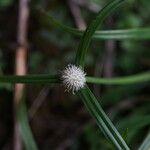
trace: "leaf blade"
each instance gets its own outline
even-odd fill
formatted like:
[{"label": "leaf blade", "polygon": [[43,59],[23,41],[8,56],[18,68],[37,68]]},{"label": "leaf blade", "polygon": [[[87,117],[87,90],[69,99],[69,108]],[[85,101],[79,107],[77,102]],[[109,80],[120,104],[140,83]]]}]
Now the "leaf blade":
[{"label": "leaf blade", "polygon": [[116,8],[122,3],[126,0],[113,0],[102,9],[100,11],[93,20],[89,26],[88,26],[83,35],[81,38],[78,48],[76,55],[75,63],[79,66],[83,67],[84,69],[85,58],[87,51],[88,48],[91,41],[92,37],[94,33],[98,27],[107,16]]},{"label": "leaf blade", "polygon": [[117,149],[122,150],[120,149],[129,150],[129,148],[119,133],[110,120],[107,116],[98,102],[88,87],[87,85],[85,88],[81,89],[78,93],[80,97],[91,114],[96,121],[98,125],[104,133],[109,139],[116,147]]},{"label": "leaf blade", "polygon": [[25,94],[24,92],[22,96],[22,97],[19,103],[17,110],[17,119],[19,124],[20,132],[21,130],[21,135],[25,145],[25,148],[28,150],[38,150],[36,143],[33,137],[32,132],[29,125],[27,116],[27,112],[24,98]]},{"label": "leaf blade", "polygon": [[150,131],[148,134],[141,145],[138,150],[148,150],[150,147]]},{"label": "leaf blade", "polygon": [[[127,29],[123,29],[107,30],[97,30],[92,37],[92,39],[103,40],[111,39],[114,40],[123,40],[127,39],[138,40],[143,40],[150,39],[150,27],[139,27],[141,28]],[[57,20],[49,14],[43,10],[39,8],[38,10],[43,14],[47,16],[48,17],[50,21],[49,20],[50,25],[51,25],[56,28],[64,32],[67,32],[76,36],[82,36],[84,32],[83,30],[79,30],[75,28],[73,28],[64,24],[63,24]]]},{"label": "leaf blade", "polygon": [[148,72],[136,74],[137,75],[132,75],[123,77],[119,77],[107,78],[91,77],[87,76],[86,79],[88,83],[103,84],[111,84],[118,85],[133,84],[142,82],[146,82],[150,81],[150,73],[148,70]]},{"label": "leaf blade", "polygon": [[54,75],[44,74],[42,75],[4,75],[0,76],[0,82],[3,83],[40,83],[38,84],[45,83],[59,83],[61,82],[60,79],[59,75]]},{"label": "leaf blade", "polygon": [[[4,75],[0,76],[0,83],[33,83],[39,84],[50,83],[61,83],[61,79],[60,79],[59,75],[51,75],[47,74],[39,75],[34,74],[36,75],[23,75],[25,76],[19,75]],[[111,84],[118,85],[133,84],[143,82],[150,81],[150,72],[148,71],[146,72],[137,74],[123,77],[104,78],[95,77],[87,76],[86,77],[87,83],[104,84]]]}]

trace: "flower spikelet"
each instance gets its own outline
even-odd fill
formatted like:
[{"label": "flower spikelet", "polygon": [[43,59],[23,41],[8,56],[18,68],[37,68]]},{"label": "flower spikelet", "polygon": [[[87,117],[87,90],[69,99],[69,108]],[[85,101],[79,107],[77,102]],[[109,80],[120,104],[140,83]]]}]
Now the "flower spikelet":
[{"label": "flower spikelet", "polygon": [[83,88],[86,82],[86,80],[85,75],[86,75],[82,69],[81,68],[71,64],[69,64],[62,72],[62,77],[63,83],[67,91],[72,91],[73,94],[80,89]]}]

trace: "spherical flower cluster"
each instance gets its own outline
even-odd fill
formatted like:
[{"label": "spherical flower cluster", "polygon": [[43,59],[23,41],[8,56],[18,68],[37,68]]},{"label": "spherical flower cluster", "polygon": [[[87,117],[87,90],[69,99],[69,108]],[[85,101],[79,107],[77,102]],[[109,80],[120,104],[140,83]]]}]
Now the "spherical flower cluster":
[{"label": "spherical flower cluster", "polygon": [[86,80],[85,75],[86,75],[82,69],[81,68],[71,64],[69,64],[62,72],[62,80],[65,87],[67,91],[70,91],[71,90],[73,94],[80,89],[83,88],[86,82]]}]

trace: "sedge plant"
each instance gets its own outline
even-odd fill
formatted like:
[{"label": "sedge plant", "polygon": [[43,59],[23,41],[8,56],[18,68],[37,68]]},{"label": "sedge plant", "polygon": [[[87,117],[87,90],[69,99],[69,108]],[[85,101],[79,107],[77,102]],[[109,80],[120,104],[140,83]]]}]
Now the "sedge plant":
[{"label": "sedge plant", "polygon": [[[144,72],[146,73],[141,73],[134,75],[122,77],[117,77],[109,79],[105,78],[94,77],[88,76],[88,73],[84,69],[85,65],[85,61],[88,48],[92,39],[102,40],[113,39],[121,40],[128,39],[136,39],[141,40],[150,39],[150,28],[146,28],[119,30],[101,31],[97,31],[97,28],[101,25],[105,18],[111,14],[113,10],[117,10],[115,9],[127,0],[113,0],[102,9],[98,13],[88,26],[85,31],[81,31],[67,26],[62,24],[53,18],[52,16],[48,15],[44,12],[49,18],[52,25],[57,28],[61,30],[81,37],[81,38],[76,55],[75,59],[74,64],[70,64],[64,67],[61,74],[55,75],[51,75],[47,74],[43,75],[32,75],[18,76],[6,75],[0,76],[0,82],[9,83],[33,83],[31,84],[46,83],[52,84],[56,83],[59,84],[63,84],[65,89],[66,90],[78,95],[81,99],[89,112],[97,124],[99,129],[103,132],[107,139],[113,144],[115,149],[122,150],[129,150],[130,146],[126,142],[111,121],[101,106],[101,105],[88,86],[88,83],[101,84],[114,84],[118,85],[125,84],[132,84],[142,82],[146,82],[150,81],[150,71]],[[24,98],[22,98],[18,112],[17,110],[18,118],[20,125],[20,129],[23,141],[27,150],[36,150],[38,149],[33,137],[28,122],[27,117],[26,106],[25,108]],[[139,150],[146,150],[150,148],[149,133],[146,138],[143,142],[139,148]]]}]

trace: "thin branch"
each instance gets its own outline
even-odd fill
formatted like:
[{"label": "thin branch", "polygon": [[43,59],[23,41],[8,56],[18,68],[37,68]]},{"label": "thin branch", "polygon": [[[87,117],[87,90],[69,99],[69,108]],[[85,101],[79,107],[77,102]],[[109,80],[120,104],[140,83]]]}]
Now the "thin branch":
[{"label": "thin branch", "polygon": [[[18,25],[17,41],[19,45],[20,46],[16,49],[16,53],[15,60],[16,58],[15,70],[15,74],[18,75],[25,75],[26,73],[26,66],[27,48],[27,24],[28,20],[29,10],[28,4],[29,0],[20,0],[19,3],[19,8]],[[14,113],[15,111],[14,118],[14,150],[22,150],[22,147],[20,135],[18,128],[19,130],[19,124],[16,117],[16,113],[18,106],[20,100],[22,96],[24,88],[24,85],[22,84],[17,84],[15,85],[14,94]]]},{"label": "thin branch", "polygon": [[[111,40],[109,40],[105,42],[105,56],[104,69],[103,67],[104,71],[104,77],[112,78],[111,77],[113,76],[114,68],[115,51],[116,44],[115,41]],[[114,23],[113,18],[112,16],[108,18],[106,22],[106,25],[109,27],[107,28],[112,28]],[[111,86],[109,85],[105,87],[109,89]]]},{"label": "thin branch", "polygon": [[78,5],[86,8],[92,12],[97,13],[101,8],[99,5],[89,0],[73,0],[75,4],[76,3]]},{"label": "thin branch", "polygon": [[50,87],[46,86],[40,91],[40,92],[36,98],[35,99],[31,107],[28,112],[30,120],[32,120],[34,116],[38,110],[41,106],[48,94],[50,90]]},{"label": "thin branch", "polygon": [[72,0],[67,0],[68,5],[70,9],[70,11],[74,19],[75,23],[78,28],[79,29],[84,30],[86,28],[86,24],[83,18],[82,17],[79,6]]}]

